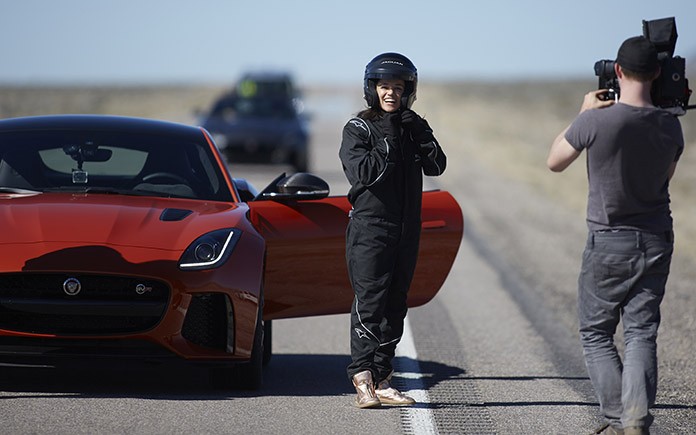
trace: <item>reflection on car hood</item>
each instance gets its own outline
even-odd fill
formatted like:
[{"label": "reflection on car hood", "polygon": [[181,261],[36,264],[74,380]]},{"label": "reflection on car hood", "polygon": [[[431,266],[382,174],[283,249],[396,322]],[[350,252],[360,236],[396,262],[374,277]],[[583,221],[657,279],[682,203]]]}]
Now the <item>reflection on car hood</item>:
[{"label": "reflection on car hood", "polygon": [[91,245],[107,245],[181,251],[200,235],[216,229],[235,226],[245,212],[234,204],[176,199],[88,194],[45,193],[32,195],[0,195],[0,244],[60,243],[68,246]]}]

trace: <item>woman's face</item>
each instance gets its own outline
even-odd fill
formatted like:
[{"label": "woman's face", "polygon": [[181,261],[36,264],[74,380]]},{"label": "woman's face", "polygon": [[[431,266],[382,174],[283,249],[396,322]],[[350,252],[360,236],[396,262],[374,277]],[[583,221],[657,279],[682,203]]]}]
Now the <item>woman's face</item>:
[{"label": "woman's face", "polygon": [[393,112],[399,110],[401,103],[401,98],[405,89],[405,81],[400,79],[382,79],[377,82],[376,89],[381,109],[387,112]]}]

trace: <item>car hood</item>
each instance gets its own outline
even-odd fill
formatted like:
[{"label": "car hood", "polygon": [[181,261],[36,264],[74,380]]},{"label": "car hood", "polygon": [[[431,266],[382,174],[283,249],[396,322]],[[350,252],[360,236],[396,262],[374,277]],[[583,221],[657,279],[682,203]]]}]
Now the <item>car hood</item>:
[{"label": "car hood", "polygon": [[107,245],[182,251],[199,236],[215,229],[234,227],[245,211],[234,204],[166,198],[138,197],[119,195],[45,193],[33,195],[0,195],[0,245],[14,244],[57,243],[68,246],[91,245]]}]

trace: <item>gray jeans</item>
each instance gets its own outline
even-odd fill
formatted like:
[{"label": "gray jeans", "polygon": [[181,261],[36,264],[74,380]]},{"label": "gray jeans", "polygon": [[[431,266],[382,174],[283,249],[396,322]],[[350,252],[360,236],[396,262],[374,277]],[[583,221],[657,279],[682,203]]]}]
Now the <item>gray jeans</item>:
[{"label": "gray jeans", "polygon": [[[672,233],[656,234],[634,231],[617,231],[613,232],[591,232],[588,237],[579,281],[578,300],[579,330],[588,372],[602,411],[607,420],[615,427],[627,427],[631,426],[650,427],[653,418],[648,409],[654,405],[657,387],[657,332],[660,321],[660,304],[663,298],[673,251]],[[614,342],[614,337],[619,320],[622,320],[625,349],[622,361]]]}]

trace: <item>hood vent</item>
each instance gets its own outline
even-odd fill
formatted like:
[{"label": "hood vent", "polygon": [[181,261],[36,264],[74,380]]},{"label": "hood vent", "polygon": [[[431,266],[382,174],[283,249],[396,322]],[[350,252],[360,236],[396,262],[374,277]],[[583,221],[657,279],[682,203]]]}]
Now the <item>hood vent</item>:
[{"label": "hood vent", "polygon": [[193,212],[191,210],[167,208],[162,213],[160,216],[160,221],[180,221],[184,219]]}]

